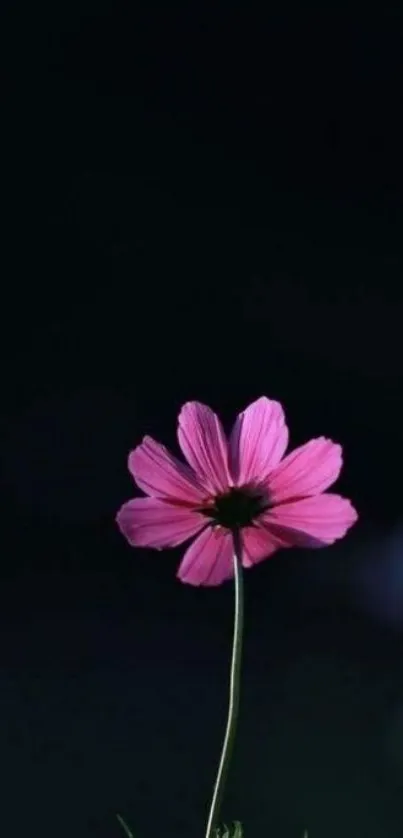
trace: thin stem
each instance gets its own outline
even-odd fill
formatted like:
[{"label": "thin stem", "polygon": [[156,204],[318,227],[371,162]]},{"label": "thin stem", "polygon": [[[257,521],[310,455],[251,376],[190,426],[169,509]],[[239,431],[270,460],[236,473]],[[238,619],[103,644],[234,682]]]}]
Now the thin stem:
[{"label": "thin stem", "polygon": [[133,835],[129,828],[122,817],[118,814],[116,815],[118,822],[119,822],[128,838],[133,838]]},{"label": "thin stem", "polygon": [[243,586],[242,563],[242,544],[240,531],[233,531],[234,556],[235,596],[234,628],[230,678],[229,704],[226,730],[208,819],[205,838],[213,838],[218,819],[230,760],[234,743],[239,704],[243,622]]}]

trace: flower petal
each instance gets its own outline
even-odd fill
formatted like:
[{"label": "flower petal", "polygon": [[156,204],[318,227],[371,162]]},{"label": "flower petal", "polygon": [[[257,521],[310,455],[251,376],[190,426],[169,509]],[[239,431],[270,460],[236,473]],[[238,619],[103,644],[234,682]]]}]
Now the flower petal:
[{"label": "flower petal", "polygon": [[228,450],[227,441],[220,421],[215,413],[207,406],[198,402],[188,402],[183,406],[179,415],[178,437],[179,443],[184,455],[199,479],[212,493],[225,491],[231,485],[228,464]]},{"label": "flower petal", "polygon": [[242,530],[243,560],[243,567],[248,568],[274,554],[278,549],[290,546],[284,538],[264,527],[258,525],[251,527],[247,527]]},{"label": "flower petal", "polygon": [[190,504],[202,502],[206,494],[190,467],[176,459],[165,447],[146,435],[140,445],[130,453],[128,463],[130,471],[140,489],[151,496],[179,500]]},{"label": "flower petal", "polygon": [[283,539],[290,546],[319,547],[331,544],[345,535],[348,530],[358,519],[358,514],[349,500],[338,495],[326,493],[282,504],[269,510],[260,516],[261,523],[267,527],[270,532]]},{"label": "flower petal", "polygon": [[221,528],[209,526],[190,546],[187,550],[178,570],[177,575],[182,582],[194,585],[217,586],[234,575],[233,566],[233,541],[231,532]]},{"label": "flower petal", "polygon": [[259,480],[264,480],[273,468],[278,465],[286,449],[288,442],[288,432],[282,407],[279,402],[271,400],[265,397],[261,397],[250,405],[238,416],[233,428],[230,439],[230,460],[232,475],[236,486]]},{"label": "flower petal", "polygon": [[121,532],[132,546],[141,546],[159,548],[176,546],[197,533],[206,525],[206,518],[195,511],[183,506],[175,506],[156,498],[136,498],[124,503],[117,515],[116,520]]},{"label": "flower petal", "polygon": [[289,453],[270,475],[266,484],[272,501],[276,503],[298,498],[317,495],[324,491],[333,484],[339,475],[342,465],[342,450],[341,446],[324,437],[311,440]]}]

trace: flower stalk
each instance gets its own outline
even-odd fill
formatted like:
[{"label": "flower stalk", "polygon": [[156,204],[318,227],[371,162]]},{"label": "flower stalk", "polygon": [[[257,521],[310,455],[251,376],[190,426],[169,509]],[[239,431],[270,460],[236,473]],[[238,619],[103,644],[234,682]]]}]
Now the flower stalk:
[{"label": "flower stalk", "polygon": [[229,704],[227,722],[221,755],[206,828],[205,838],[214,838],[216,831],[230,761],[234,744],[239,707],[243,628],[244,607],[243,596],[242,551],[242,542],[240,530],[233,530],[233,556],[235,588],[234,628],[230,676]]},{"label": "flower stalk", "polygon": [[134,838],[133,834],[132,833],[124,820],[120,815],[121,814],[117,814],[116,817],[123,830],[127,837],[128,838]]}]

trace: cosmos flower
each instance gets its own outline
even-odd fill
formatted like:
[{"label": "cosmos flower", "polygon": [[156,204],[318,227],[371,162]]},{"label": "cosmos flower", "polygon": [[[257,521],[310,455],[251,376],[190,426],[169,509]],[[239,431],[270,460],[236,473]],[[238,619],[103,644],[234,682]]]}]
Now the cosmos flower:
[{"label": "cosmos flower", "polygon": [[194,585],[218,585],[233,576],[233,531],[242,531],[242,567],[248,568],[272,555],[279,549],[293,546],[318,547],[329,545],[343,537],[358,517],[350,501],[337,494],[325,492],[338,478],[342,465],[342,447],[324,437],[315,438],[284,456],[288,442],[288,431],[282,406],[277,402],[262,396],[239,415],[228,439],[217,415],[207,406],[197,402],[188,402],[181,409],[178,422],[178,441],[187,463],[180,462],[162,445],[147,436],[129,455],[128,467],[137,485],[148,496],[131,499],[122,506],[116,518],[120,530],[131,545],[157,548],[174,547],[197,535],[185,553],[177,574],[181,581]]}]

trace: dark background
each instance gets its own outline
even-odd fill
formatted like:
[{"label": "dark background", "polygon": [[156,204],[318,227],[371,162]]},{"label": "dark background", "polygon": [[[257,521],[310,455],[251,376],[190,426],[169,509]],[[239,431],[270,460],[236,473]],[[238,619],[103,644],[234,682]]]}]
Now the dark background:
[{"label": "dark background", "polygon": [[60,1],[52,4],[4,3],[1,14],[2,202],[2,379],[1,464],[3,477],[1,567],[0,750],[2,766],[0,832],[9,838],[40,834],[41,838],[119,838],[115,812],[123,812],[138,838],[202,836],[225,723],[233,604],[231,583],[214,590],[183,586],[174,577],[183,549],[159,552],[129,549],[113,522],[120,504],[136,493],[126,470],[127,453],[147,433],[175,448],[176,415],[183,401],[195,398],[213,406],[227,422],[262,393],[284,403],[293,446],[322,433],[343,443],[346,464],[337,488],[353,500],[361,519],[345,540],[327,550],[282,552],[245,575],[246,629],[240,726],[223,816],[243,820],[246,838],[300,838],[306,826],[311,838],[397,838],[403,831],[403,671],[402,362],[401,11],[330,3],[298,9],[287,3],[269,13],[248,4]]}]

